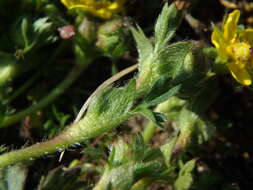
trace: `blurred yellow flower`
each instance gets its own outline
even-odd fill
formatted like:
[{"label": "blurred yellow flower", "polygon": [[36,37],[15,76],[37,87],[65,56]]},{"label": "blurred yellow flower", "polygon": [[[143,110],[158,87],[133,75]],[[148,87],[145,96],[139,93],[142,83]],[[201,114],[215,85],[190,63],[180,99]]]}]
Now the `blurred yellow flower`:
[{"label": "blurred yellow flower", "polygon": [[123,10],[123,6],[125,2],[125,0],[113,0],[115,1],[109,0],[61,0],[62,3],[69,9],[71,9],[78,8],[78,9],[86,11],[95,16],[97,16],[104,19],[108,19],[112,17],[114,15],[122,11]]},{"label": "blurred yellow flower", "polygon": [[215,26],[211,39],[212,42],[215,46],[218,52],[218,55],[221,60],[228,63],[227,66],[230,71],[232,75],[240,84],[245,85],[249,85],[253,82],[249,72],[253,67],[253,56],[252,52],[253,42],[253,29],[237,30],[237,25],[240,15],[240,10],[235,10],[229,14],[223,25],[222,31]]}]

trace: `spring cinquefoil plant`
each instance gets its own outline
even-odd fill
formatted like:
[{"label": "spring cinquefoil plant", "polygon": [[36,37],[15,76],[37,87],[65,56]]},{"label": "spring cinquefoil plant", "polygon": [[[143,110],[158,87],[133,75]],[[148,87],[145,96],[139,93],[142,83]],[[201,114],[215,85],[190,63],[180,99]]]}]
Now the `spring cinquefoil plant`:
[{"label": "spring cinquefoil plant", "polygon": [[[155,29],[155,43],[153,44],[145,35],[140,26],[136,29],[132,28],[132,32],[136,41],[139,54],[139,72],[137,76],[132,79],[122,87],[107,87],[99,91],[92,99],[91,104],[85,115],[79,121],[74,123],[68,127],[62,133],[50,140],[19,150],[7,153],[0,156],[0,167],[8,165],[32,158],[32,159],[58,151],[61,151],[73,145],[98,136],[115,128],[131,117],[138,114],[142,114],[159,127],[163,127],[161,123],[165,121],[165,117],[161,114],[153,112],[151,108],[156,105],[161,103],[178,93],[181,88],[182,76],[186,79],[188,75],[185,66],[186,57],[191,51],[194,45],[190,42],[180,42],[169,45],[167,43],[173,36],[181,20],[180,12],[174,4],[165,4],[164,8],[157,21]],[[89,56],[87,53],[85,56]]]}]

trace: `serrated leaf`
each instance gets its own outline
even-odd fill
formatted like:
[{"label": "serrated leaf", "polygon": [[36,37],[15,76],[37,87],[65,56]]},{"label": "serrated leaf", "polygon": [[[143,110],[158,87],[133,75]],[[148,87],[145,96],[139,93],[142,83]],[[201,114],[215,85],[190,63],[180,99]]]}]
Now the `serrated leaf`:
[{"label": "serrated leaf", "polygon": [[197,139],[198,144],[201,144],[205,142],[210,139],[213,135],[215,131],[216,128],[215,127],[210,121],[202,119],[197,119],[195,124],[197,129],[196,130],[194,135],[198,138]]},{"label": "serrated leaf", "polygon": [[181,21],[181,11],[179,11],[174,3],[172,3],[169,7],[167,3],[164,6],[162,11],[157,20],[157,22],[155,26],[155,49],[158,50],[162,49],[166,44],[173,36],[175,32]]},{"label": "serrated leaf", "polygon": [[176,144],[177,140],[177,135],[173,136],[172,138],[170,138],[169,142],[168,142],[162,146],[161,145],[160,149],[164,157],[165,161],[166,164],[169,169],[171,166],[171,160],[174,148]]},{"label": "serrated leaf", "polygon": [[177,42],[179,43],[175,43],[167,47],[159,53],[158,59],[159,65],[160,63],[159,70],[160,75],[166,76],[166,77],[174,79],[188,77],[188,75],[184,76],[185,68],[184,66],[186,55],[192,51],[193,45],[191,42]]},{"label": "serrated leaf", "polygon": [[162,76],[162,77],[158,79],[152,87],[150,91],[146,96],[145,98],[144,96],[144,101],[148,102],[151,101],[165,93],[170,89],[170,85],[169,85],[171,81],[171,79],[167,77]]},{"label": "serrated leaf", "polygon": [[173,96],[177,93],[178,93],[181,87],[181,85],[178,85],[174,87],[169,90],[165,93],[148,102],[145,101],[145,104],[146,102],[148,106],[152,106],[157,105],[169,99],[169,98]]},{"label": "serrated leaf", "polygon": [[[106,119],[110,118],[111,119],[116,120],[131,109],[135,99],[136,93],[136,87],[135,80],[131,80],[130,82],[125,85],[125,86],[120,88],[116,88],[108,87],[104,89],[95,97],[94,96],[94,101],[90,106],[88,110],[87,114],[96,114],[100,116],[98,117],[105,117]],[[113,115],[115,117],[110,117]]]},{"label": "serrated leaf", "polygon": [[196,160],[194,159],[189,161],[180,169],[179,176],[175,182],[175,189],[178,190],[185,190],[189,189],[193,181],[193,177],[191,173],[192,173],[192,172],[195,167]]},{"label": "serrated leaf", "polygon": [[200,144],[201,144],[209,139],[213,134],[215,130],[215,126],[210,122],[202,118],[194,112],[186,108],[182,108],[181,112],[177,121],[177,126],[180,130],[181,134],[180,132],[179,141],[185,142],[182,144],[187,145],[184,143],[189,143],[191,139],[196,139],[197,143]]},{"label": "serrated leaf", "polygon": [[191,174],[187,174],[183,176],[179,176],[181,177],[177,179],[174,185],[175,185],[175,189],[178,190],[188,190],[190,187],[193,181],[192,175]]},{"label": "serrated leaf", "polygon": [[149,57],[153,54],[153,46],[149,39],[146,37],[142,30],[138,25],[136,29],[132,27],[131,26],[131,31],[133,35],[137,45],[137,49],[139,54],[139,61],[140,65],[142,63]]},{"label": "serrated leaf", "polygon": [[142,160],[144,155],[143,152],[145,152],[146,148],[147,150],[147,146],[144,141],[144,140],[141,135],[138,135],[134,137],[134,140],[132,144],[132,148],[131,146],[133,152],[134,160]]},{"label": "serrated leaf", "polygon": [[40,18],[36,20],[33,24],[33,28],[34,32],[38,34],[39,35],[41,35],[43,33],[49,32],[51,29],[53,23],[52,22],[48,22],[49,17],[48,19],[48,17],[43,17],[45,18]]},{"label": "serrated leaf", "polygon": [[110,168],[115,167],[116,167],[125,163],[130,159],[129,153],[129,149],[127,144],[123,141],[121,140],[119,141],[113,145],[112,150],[108,159],[110,161],[108,161]]},{"label": "serrated leaf", "polygon": [[188,173],[191,173],[195,167],[196,159],[193,159],[185,163],[183,167],[180,169],[179,175],[182,176]]},{"label": "serrated leaf", "polygon": [[155,177],[159,176],[164,168],[162,163],[157,161],[152,161],[150,162],[139,162],[135,164],[133,174],[134,172],[134,179],[137,180],[144,177]]},{"label": "serrated leaf", "polygon": [[162,129],[164,129],[164,127],[159,121],[158,122],[156,117],[154,113],[155,112],[153,112],[150,110],[144,105],[144,106],[137,107],[139,108],[137,109],[133,112],[141,114],[147,118],[152,122],[158,127]]}]

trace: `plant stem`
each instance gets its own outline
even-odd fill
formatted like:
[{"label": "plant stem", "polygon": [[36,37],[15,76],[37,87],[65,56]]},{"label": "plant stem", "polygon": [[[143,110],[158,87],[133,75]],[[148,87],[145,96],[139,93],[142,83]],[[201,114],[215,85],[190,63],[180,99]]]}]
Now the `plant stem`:
[{"label": "plant stem", "polygon": [[34,159],[41,156],[56,152],[57,151],[61,151],[72,145],[97,136],[104,133],[109,131],[116,127],[121,123],[129,118],[131,115],[125,112],[121,117],[114,120],[108,117],[107,119],[103,118],[104,117],[98,118],[97,116],[89,115],[84,118],[78,122],[71,125],[71,126],[67,127],[65,131],[58,136],[48,141],[44,142],[38,143],[29,147],[15,151],[14,151],[0,155],[0,167],[2,167],[18,162],[25,160]]},{"label": "plant stem", "polygon": [[26,116],[46,106],[50,103],[65,91],[80,75],[85,68],[86,68],[89,63],[85,63],[87,64],[76,64],[72,70],[66,78],[54,89],[53,89],[51,93],[45,97],[38,103],[20,112],[10,116],[5,117],[5,118],[0,125],[0,128],[6,127],[12,124],[17,122],[22,119]]},{"label": "plant stem", "polygon": [[20,88],[16,90],[14,94],[13,94],[7,99],[3,101],[4,104],[8,104],[10,103],[18,97],[27,89],[33,84],[36,79],[39,79],[37,78],[41,75],[41,71],[39,72],[38,72],[35,74],[30,78],[29,79],[29,80],[25,82],[25,84],[20,87]]},{"label": "plant stem", "polygon": [[155,133],[156,127],[152,122],[149,122],[147,126],[146,126],[144,131],[143,132],[143,138],[145,143],[149,143],[154,134]]},{"label": "plant stem", "polygon": [[148,177],[144,178],[143,178],[136,182],[131,188],[131,190],[146,190],[149,185],[153,182],[153,179]]},{"label": "plant stem", "polygon": [[59,55],[66,46],[68,43],[65,41],[63,41],[58,47],[54,53],[47,62],[47,63],[43,65],[43,67],[30,78],[29,79],[29,80],[25,82],[25,84],[18,89],[8,98],[3,101],[4,104],[8,104],[10,103],[18,97],[27,89],[40,77],[43,72],[42,71],[43,69],[48,68],[48,67]]}]

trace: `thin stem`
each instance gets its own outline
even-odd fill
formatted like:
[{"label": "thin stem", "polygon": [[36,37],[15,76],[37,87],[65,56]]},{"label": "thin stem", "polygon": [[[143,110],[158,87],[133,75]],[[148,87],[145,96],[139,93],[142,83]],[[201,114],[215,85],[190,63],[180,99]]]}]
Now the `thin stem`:
[{"label": "thin stem", "polygon": [[14,151],[0,155],[0,167],[3,167],[20,161],[29,159],[31,160],[40,156],[41,155],[45,155],[50,153],[55,152],[64,148],[68,145],[66,141],[66,139],[64,139],[59,136],[59,137],[53,139],[45,142],[35,144],[35,145],[22,149],[15,151]]},{"label": "thin stem", "polygon": [[48,67],[59,55],[66,46],[68,43],[65,41],[63,41],[58,47],[54,53],[51,57],[47,62],[47,63],[43,65],[43,67],[30,78],[28,79],[30,80],[26,81],[24,85],[23,85],[12,94],[9,98],[4,100],[3,103],[5,104],[9,104],[18,97],[32,85],[41,75],[43,73],[42,70]]},{"label": "thin stem", "polygon": [[146,190],[151,183],[153,182],[153,179],[148,177],[144,178],[143,178],[136,182],[131,188],[131,190]]},{"label": "thin stem", "polygon": [[44,142],[38,143],[29,147],[15,151],[14,151],[0,155],[0,168],[11,164],[25,160],[38,158],[38,157],[59,151],[61,151],[69,147],[74,144],[79,143],[88,139],[92,138],[109,131],[117,127],[121,123],[126,120],[131,116],[129,113],[125,113],[119,118],[111,119],[113,118],[94,117],[91,115],[87,116],[78,122],[71,125],[72,126],[66,127],[65,131],[58,136],[48,141]]},{"label": "thin stem", "polygon": [[147,126],[145,128],[143,132],[143,138],[145,143],[149,143],[153,136],[155,132],[156,128],[156,126],[151,122],[149,122]]},{"label": "thin stem", "polygon": [[80,75],[85,68],[86,68],[88,64],[87,63],[85,64],[76,64],[72,70],[66,78],[54,89],[53,89],[51,93],[45,97],[38,103],[20,112],[10,116],[5,117],[5,118],[0,125],[0,128],[6,127],[12,124],[17,122],[22,119],[26,116],[31,114],[40,109],[41,109],[46,106],[50,103],[65,91]]},{"label": "thin stem", "polygon": [[41,70],[40,72],[38,72],[35,74],[30,78],[28,79],[30,80],[26,81],[24,85],[23,85],[12,94],[9,98],[4,100],[3,103],[4,104],[9,104],[18,97],[27,89],[38,79],[41,74]]}]

